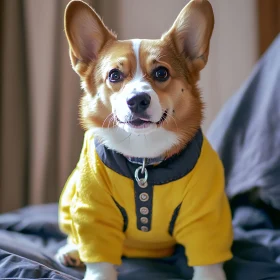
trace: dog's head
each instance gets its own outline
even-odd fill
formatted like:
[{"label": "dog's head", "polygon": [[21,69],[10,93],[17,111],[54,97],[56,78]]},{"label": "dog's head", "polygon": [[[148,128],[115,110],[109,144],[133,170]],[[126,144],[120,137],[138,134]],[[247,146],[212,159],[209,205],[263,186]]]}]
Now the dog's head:
[{"label": "dog's head", "polygon": [[171,28],[158,40],[141,40],[137,39],[121,41],[104,25],[100,18],[88,5],[81,1],[73,1],[68,4],[65,14],[65,29],[70,48],[70,56],[73,68],[80,75],[84,92],[81,99],[80,110],[82,125],[87,129],[92,129],[97,137],[108,147],[126,155],[138,157],[156,157],[164,154],[171,155],[180,151],[196,133],[201,124],[203,106],[197,86],[200,71],[206,65],[208,57],[210,40],[214,24],[214,17],[210,3],[206,0],[192,0],[181,11]]}]

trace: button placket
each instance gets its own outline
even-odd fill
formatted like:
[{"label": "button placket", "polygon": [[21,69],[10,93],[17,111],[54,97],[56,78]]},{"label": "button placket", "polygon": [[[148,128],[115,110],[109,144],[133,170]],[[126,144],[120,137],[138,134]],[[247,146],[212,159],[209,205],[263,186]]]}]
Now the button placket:
[{"label": "button placket", "polygon": [[148,184],[148,180],[143,184],[142,185],[141,179],[137,178],[137,175],[134,182],[135,196],[136,211],[137,221],[137,229],[142,231],[143,232],[149,232],[151,229],[152,211],[153,189],[153,185]]},{"label": "button placket", "polygon": [[[145,216],[146,217],[140,216],[136,218],[141,221],[137,223],[140,224],[140,230],[144,232],[148,232],[150,229],[150,224],[149,219],[147,216],[150,212],[149,208],[147,207],[141,207],[139,211],[142,215],[144,215],[140,212],[143,212]],[[150,197],[148,193],[146,192],[141,192],[139,196],[139,200],[143,203],[145,203],[149,202]],[[138,184],[140,188],[144,188],[142,186]],[[147,185],[145,188],[149,187],[148,186],[148,183]],[[138,227],[139,229],[139,226]]]}]

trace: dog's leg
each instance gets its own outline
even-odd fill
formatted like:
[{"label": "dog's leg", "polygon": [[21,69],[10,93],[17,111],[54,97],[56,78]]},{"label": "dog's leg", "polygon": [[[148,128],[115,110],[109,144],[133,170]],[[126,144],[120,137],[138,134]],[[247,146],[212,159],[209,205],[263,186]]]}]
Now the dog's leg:
[{"label": "dog's leg", "polygon": [[109,263],[103,262],[101,263],[86,263],[86,271],[85,275],[84,280],[117,280],[117,272],[114,265]]},{"label": "dog's leg", "polygon": [[223,269],[223,265],[221,262],[220,264],[216,264],[207,266],[198,266],[194,267],[194,273],[193,280],[226,280],[226,277]]},{"label": "dog's leg", "polygon": [[77,248],[77,246],[69,241],[68,240],[67,244],[59,249],[55,257],[56,260],[66,266],[72,266],[76,267],[84,265],[83,264],[80,260],[79,254]]}]

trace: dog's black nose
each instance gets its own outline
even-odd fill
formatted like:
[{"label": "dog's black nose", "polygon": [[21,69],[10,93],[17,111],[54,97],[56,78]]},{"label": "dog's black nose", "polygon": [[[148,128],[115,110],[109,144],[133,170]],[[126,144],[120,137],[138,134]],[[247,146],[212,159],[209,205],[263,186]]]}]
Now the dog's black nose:
[{"label": "dog's black nose", "polygon": [[151,99],[150,95],[146,93],[141,92],[139,93],[133,94],[131,98],[130,96],[126,101],[129,108],[133,113],[142,113],[149,107],[151,100]]}]

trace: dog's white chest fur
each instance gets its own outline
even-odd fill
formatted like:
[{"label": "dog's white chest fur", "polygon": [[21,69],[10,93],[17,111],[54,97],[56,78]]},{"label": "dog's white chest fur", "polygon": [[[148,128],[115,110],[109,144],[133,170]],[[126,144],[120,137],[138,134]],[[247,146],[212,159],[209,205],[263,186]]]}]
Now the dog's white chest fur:
[{"label": "dog's white chest fur", "polygon": [[103,144],[111,149],[128,156],[153,158],[158,156],[162,154],[171,147],[177,144],[178,140],[176,134],[168,131],[163,128],[158,129],[155,131],[147,135],[141,134],[137,135],[132,133],[127,132],[117,127],[113,128],[103,129],[101,128],[91,129],[95,137],[102,139]]}]

